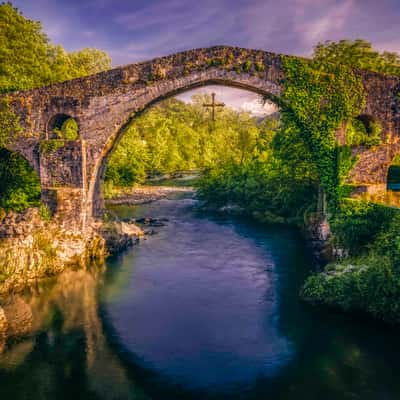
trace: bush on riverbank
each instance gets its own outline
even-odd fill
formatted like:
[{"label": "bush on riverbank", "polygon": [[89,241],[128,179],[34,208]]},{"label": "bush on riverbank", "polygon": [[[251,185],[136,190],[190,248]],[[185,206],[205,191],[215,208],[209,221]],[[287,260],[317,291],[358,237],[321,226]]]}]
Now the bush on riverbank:
[{"label": "bush on riverbank", "polygon": [[315,304],[324,304],[340,308],[346,311],[360,311],[369,313],[376,318],[391,322],[400,322],[400,210],[366,202],[348,199],[342,203],[341,209],[331,223],[333,237],[335,244],[347,248],[351,256],[340,261],[326,266],[323,272],[313,275],[307,279],[301,294],[304,299]]},{"label": "bush on riverbank", "polygon": [[308,278],[302,290],[301,294],[304,299],[314,304],[322,304],[340,308],[346,311],[356,311],[367,312],[376,318],[390,322],[400,322],[400,274],[398,268],[389,257],[370,253],[365,256],[354,259],[350,259],[340,263],[328,265],[323,273],[315,274]]},{"label": "bush on riverbank", "polygon": [[375,241],[379,234],[386,231],[391,224],[393,219],[400,211],[380,204],[348,198],[350,199],[343,199],[340,204],[339,209],[330,220],[330,225],[333,236],[334,245],[337,247],[346,248],[351,255],[363,254]]}]

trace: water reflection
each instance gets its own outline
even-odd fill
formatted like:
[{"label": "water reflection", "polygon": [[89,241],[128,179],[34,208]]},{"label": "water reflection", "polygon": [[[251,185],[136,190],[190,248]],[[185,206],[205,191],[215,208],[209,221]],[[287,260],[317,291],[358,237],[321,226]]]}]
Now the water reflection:
[{"label": "water reflection", "polygon": [[[0,329],[1,346],[0,361],[0,398],[5,400],[102,399],[150,399],[154,400],[199,399],[311,399],[400,399],[400,382],[396,375],[400,366],[398,330],[323,309],[313,309],[299,301],[298,291],[310,268],[310,262],[304,244],[296,231],[281,227],[266,228],[249,221],[195,213],[190,202],[177,203],[164,201],[134,212],[156,216],[162,214],[169,218],[168,226],[139,246],[109,261],[108,266],[68,272],[32,288],[26,293],[1,300]],[[121,208],[119,213],[129,216],[133,210]]]},{"label": "water reflection", "polygon": [[104,399],[126,399],[141,398],[140,393],[128,379],[126,373],[119,360],[109,348],[98,313],[97,292],[102,280],[103,268],[98,267],[88,270],[68,271],[53,279],[39,285],[23,295],[15,295],[2,300],[1,304],[7,324],[6,330],[3,329],[3,344],[0,356],[0,388],[1,398],[31,398],[69,398],[74,395],[84,399],[90,393]]}]

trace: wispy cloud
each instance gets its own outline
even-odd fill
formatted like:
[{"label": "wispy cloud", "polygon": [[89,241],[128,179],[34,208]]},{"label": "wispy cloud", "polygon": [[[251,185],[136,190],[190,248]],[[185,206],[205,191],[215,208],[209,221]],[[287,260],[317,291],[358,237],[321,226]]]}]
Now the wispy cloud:
[{"label": "wispy cloud", "polygon": [[400,18],[400,0],[205,0],[199,1],[175,0],[64,0],[15,0],[13,2],[29,17],[43,21],[45,29],[53,41],[63,44],[69,50],[91,46],[104,49],[112,55],[115,65],[128,63],[168,54],[185,49],[210,46],[217,44],[226,44],[263,49],[277,52],[302,55],[309,55],[317,42],[330,39],[337,40],[344,38],[366,38],[381,49],[400,50],[398,22]]},{"label": "wispy cloud", "polygon": [[349,16],[351,15],[355,4],[355,0],[331,1],[322,2],[315,0],[296,0],[296,5],[294,10],[295,16],[294,25],[294,29],[306,45],[311,47],[320,41],[329,38],[334,38],[343,31],[343,27],[347,25]]}]

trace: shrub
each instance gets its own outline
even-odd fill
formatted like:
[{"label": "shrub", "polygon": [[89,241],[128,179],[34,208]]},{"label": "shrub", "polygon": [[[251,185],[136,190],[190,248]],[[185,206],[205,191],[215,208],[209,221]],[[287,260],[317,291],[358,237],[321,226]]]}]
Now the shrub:
[{"label": "shrub", "polygon": [[334,240],[336,245],[349,249],[350,254],[359,254],[366,251],[381,232],[385,231],[389,226],[393,218],[399,211],[382,205],[376,204],[370,202],[353,199],[345,199],[341,201],[339,211],[331,218],[330,223],[331,229],[334,235]]},{"label": "shrub", "polygon": [[400,322],[400,274],[394,269],[390,258],[370,253],[368,257],[350,260],[343,264],[328,267],[326,272],[314,275],[308,278],[302,289],[301,296],[306,300],[316,304],[324,304],[340,308],[346,311],[361,311],[369,313],[376,318],[392,322]]}]

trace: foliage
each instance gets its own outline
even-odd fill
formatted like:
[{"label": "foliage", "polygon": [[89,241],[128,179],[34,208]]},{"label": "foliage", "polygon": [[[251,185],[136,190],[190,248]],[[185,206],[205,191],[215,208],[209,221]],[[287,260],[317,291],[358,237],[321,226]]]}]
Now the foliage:
[{"label": "foliage", "polygon": [[391,208],[376,204],[351,199],[342,202],[340,211],[331,222],[331,226],[335,239],[335,245],[349,250],[351,257],[334,264],[328,265],[323,273],[316,274],[308,278],[302,290],[302,295],[306,300],[320,304],[326,304],[348,310],[368,312],[377,318],[391,321],[400,322],[400,233],[399,229],[400,213],[398,209]]},{"label": "foliage", "polygon": [[221,164],[232,160],[243,162],[253,150],[263,131],[262,126],[257,126],[257,121],[245,113],[238,113],[228,108],[219,111],[217,120],[213,123],[210,118],[209,112],[203,107],[203,103],[211,100],[209,96],[194,96],[192,103],[186,104],[175,99],[170,99],[151,109],[139,117],[135,121],[126,131],[120,142],[111,155],[106,172],[106,180],[111,181],[118,186],[128,186],[137,182],[141,182],[148,176],[153,176],[170,174],[180,170],[197,170]]},{"label": "foliage", "polygon": [[22,130],[19,124],[19,120],[15,114],[11,111],[9,101],[7,98],[2,98],[0,101],[0,148],[8,146],[12,141],[22,133]]},{"label": "foliage", "polygon": [[55,128],[53,131],[57,137],[58,139],[65,140],[74,140],[78,139],[79,133],[79,128],[77,123],[75,119],[73,118],[67,118],[63,123],[61,127],[62,128]]},{"label": "foliage", "polygon": [[29,89],[102,71],[110,68],[111,60],[107,54],[97,49],[85,49],[76,52],[68,53],[60,46],[55,46],[50,43],[48,38],[42,30],[41,23],[27,19],[10,3],[0,3],[0,92],[5,92]]},{"label": "foliage", "polygon": [[228,204],[234,204],[238,205],[261,220],[271,222],[296,221],[302,223],[305,211],[315,211],[317,188],[317,175],[303,142],[294,131],[295,127],[286,127],[279,126],[279,121],[267,118],[264,122],[264,131],[258,140],[253,152],[246,158],[245,162],[230,162],[222,164],[205,172],[199,183],[198,197],[208,205],[221,206]]},{"label": "foliage", "polygon": [[394,217],[398,212],[397,210],[386,206],[370,202],[353,199],[343,199],[340,204],[340,211],[335,214],[330,220],[330,224],[335,240],[335,245],[340,247],[349,249],[350,254],[359,254],[366,251],[370,245],[374,242],[379,234],[387,229]]},{"label": "foliage", "polygon": [[400,268],[400,232],[399,228],[400,218],[400,213],[397,209],[396,212],[392,211],[394,215],[390,222],[382,224],[383,228],[379,232],[376,237],[376,239],[371,245],[371,249],[375,252],[381,255],[385,255],[389,258],[391,262],[396,268]]},{"label": "foliage", "polygon": [[338,189],[337,187],[338,198],[341,199],[348,197],[352,191],[352,187],[346,184],[346,180],[349,173],[358,161],[358,157],[352,155],[352,151],[350,145],[342,145],[344,146],[337,147],[336,150],[338,182]]},{"label": "foliage", "polygon": [[346,143],[351,146],[355,146],[364,145],[368,147],[375,146],[381,144],[381,134],[382,128],[379,122],[375,121],[371,122],[368,127],[369,133],[363,122],[356,118],[353,118],[348,121],[346,128]]},{"label": "foliage", "polygon": [[344,65],[356,68],[394,75],[400,75],[400,58],[399,54],[392,52],[386,52],[380,53],[374,50],[371,43],[361,39],[354,40],[356,41],[344,40],[340,40],[339,42],[327,41],[323,43],[319,43],[314,49],[313,58],[318,61],[322,61],[332,63],[338,65]]},{"label": "foliage", "polygon": [[294,125],[305,143],[318,172],[321,187],[327,195],[331,206],[335,207],[338,200],[338,194],[339,180],[338,173],[336,131],[343,122],[359,114],[365,102],[362,83],[349,67],[327,63],[319,60],[311,62],[295,58],[284,58],[284,66],[286,78],[282,98],[283,107],[282,118],[285,125]]},{"label": "foliage", "polygon": [[311,276],[306,282],[302,290],[302,297],[310,302],[338,307],[346,311],[360,311],[370,313],[376,318],[385,320],[389,322],[400,322],[400,274],[389,258],[376,254],[369,254],[368,257],[355,260],[348,260],[344,263],[328,267],[327,272]]},{"label": "foliage", "polygon": [[0,149],[0,207],[9,210],[21,211],[29,207],[39,205],[40,199],[40,186],[39,179],[37,175],[29,164],[24,158],[17,154],[4,149]]},{"label": "foliage", "polygon": [[243,65],[242,67],[244,72],[250,72],[252,65],[252,61],[250,60],[246,60]]},{"label": "foliage", "polygon": [[65,145],[65,141],[62,139],[51,139],[49,140],[44,140],[40,141],[39,149],[42,154],[48,154],[56,151],[61,148]]},{"label": "foliage", "polygon": [[45,221],[50,221],[52,217],[52,215],[51,211],[48,206],[44,204],[40,204],[39,209],[39,214],[42,220]]},{"label": "foliage", "polygon": [[[400,322],[400,277],[399,273],[400,257],[400,233],[399,228],[400,214],[398,210],[380,205],[352,199],[342,199],[335,214],[331,217],[330,224],[333,235],[333,245],[349,251],[351,257],[334,264],[328,265],[323,273],[316,274],[307,279],[302,291],[302,297],[311,302],[338,307],[347,310],[368,312],[378,319]],[[396,54],[375,52],[370,44],[361,40],[354,41],[326,42],[315,47],[314,58],[338,66],[346,65],[353,68],[359,68],[392,74],[400,74],[400,57]],[[355,106],[354,112],[348,114],[346,135],[347,146],[339,150],[339,169],[348,169],[355,160],[351,157],[350,147],[362,145],[370,147],[381,143],[381,126],[366,116],[354,118],[357,114]],[[342,177],[342,188],[346,171],[339,173]]]}]

